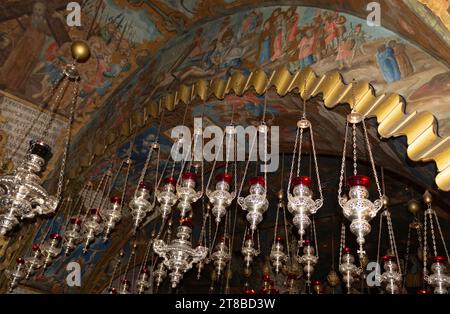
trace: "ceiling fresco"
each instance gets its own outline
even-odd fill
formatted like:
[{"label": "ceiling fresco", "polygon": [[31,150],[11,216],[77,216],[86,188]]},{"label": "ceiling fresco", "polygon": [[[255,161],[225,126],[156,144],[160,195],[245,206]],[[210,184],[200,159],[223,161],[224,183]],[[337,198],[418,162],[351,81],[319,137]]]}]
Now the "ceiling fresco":
[{"label": "ceiling fresco", "polygon": [[[63,25],[66,1],[11,0],[0,3],[0,88],[36,104],[44,103],[54,80],[61,76],[58,66],[70,61],[70,40],[81,38],[90,44],[92,55],[88,62],[80,65],[82,83],[68,170],[75,187],[89,179],[95,182],[109,169],[127,156],[131,142],[133,164],[126,192],[126,200],[133,193],[150,144],[157,132],[158,120],[148,117],[162,95],[182,84],[191,84],[199,79],[226,78],[236,71],[247,73],[261,67],[267,72],[285,64],[291,71],[310,66],[318,75],[338,69],[348,83],[353,79],[369,82],[378,93],[396,92],[405,98],[407,111],[428,111],[434,114],[438,122],[440,136],[450,136],[450,117],[448,110],[450,99],[450,54],[448,14],[443,1],[380,0],[382,11],[382,27],[369,27],[365,22],[367,0],[338,1],[184,0],[82,0],[82,27],[70,28]],[[87,255],[79,248],[67,258],[60,258],[47,270],[47,274],[27,283],[32,291],[65,292],[103,291],[109,282],[114,258],[123,245],[126,259],[131,251],[130,216],[126,216],[112,235],[113,239],[105,243],[98,238]],[[266,100],[268,124],[280,126],[281,150],[290,155],[295,124],[301,115],[298,95],[290,94],[282,98],[272,91],[266,97],[249,92],[241,97],[230,95],[223,100],[212,99],[189,107],[187,125],[192,126],[192,118],[204,114],[204,122],[224,127],[230,121],[234,107],[236,123],[246,126],[260,122]],[[376,163],[386,168],[387,193],[393,202],[394,221],[398,221],[400,247],[405,247],[407,228],[410,219],[405,210],[406,194],[418,198],[425,188],[434,187],[435,164],[412,163],[406,156],[406,138],[380,140],[373,118],[369,123],[369,137],[376,149]],[[341,153],[347,107],[341,106],[331,110],[325,108],[320,97],[308,102],[307,112],[314,125],[325,194],[329,197],[318,221],[318,228],[326,228],[337,216],[336,192],[339,160],[336,156]],[[6,269],[9,262],[19,255],[19,246],[39,241],[44,230],[59,230],[65,223],[65,213],[59,213],[54,222],[50,221],[36,233],[19,233],[13,242],[0,243],[0,270]],[[184,108],[182,104],[165,112],[160,138],[162,159],[166,158],[173,142],[169,130],[183,121]],[[71,289],[63,284],[66,264],[73,259],[79,261],[83,268],[83,281],[87,284],[81,290]],[[437,192],[439,215],[446,219],[448,239],[449,193]],[[186,275],[186,293],[193,286],[209,289],[209,277],[196,282],[194,273]],[[137,242],[142,248],[153,227],[150,217]],[[321,254],[328,255],[331,251],[331,238],[323,236]],[[151,180],[163,169],[152,162],[147,178]],[[114,185],[113,193],[117,193],[125,182],[122,175]],[[236,290],[243,285],[239,276],[234,276],[232,286]],[[318,276],[324,276],[331,265],[319,265]],[[279,172],[271,176],[271,181],[280,183]],[[270,243],[272,234],[265,233],[263,242]],[[260,270],[266,261],[259,259],[256,271]],[[61,106],[59,113],[67,116],[68,109]],[[239,215],[239,227],[244,228],[244,218]],[[262,229],[272,229],[273,225],[263,223]],[[279,185],[273,185],[273,194],[279,189]],[[129,125],[138,118],[139,125]]]}]

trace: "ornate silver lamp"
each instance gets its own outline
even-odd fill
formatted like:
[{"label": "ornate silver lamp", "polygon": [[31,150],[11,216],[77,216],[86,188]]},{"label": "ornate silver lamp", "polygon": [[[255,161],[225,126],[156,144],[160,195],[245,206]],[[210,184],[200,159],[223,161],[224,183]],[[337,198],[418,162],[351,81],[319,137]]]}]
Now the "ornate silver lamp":
[{"label": "ornate silver lamp", "polygon": [[205,258],[208,252],[208,248],[201,246],[193,247],[190,239],[192,231],[192,218],[181,218],[181,224],[178,228],[177,233],[177,238],[173,239],[170,244],[165,242],[161,239],[155,240],[153,246],[155,253],[164,259],[163,264],[170,272],[169,276],[171,280],[172,288],[175,288],[183,277],[184,273],[191,269],[194,263],[197,263]]}]

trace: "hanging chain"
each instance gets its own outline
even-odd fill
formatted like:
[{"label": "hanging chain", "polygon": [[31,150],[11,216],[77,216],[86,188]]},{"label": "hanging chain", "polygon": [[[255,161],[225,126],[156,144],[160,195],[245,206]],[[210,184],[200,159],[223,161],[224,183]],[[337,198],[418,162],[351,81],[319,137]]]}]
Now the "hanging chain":
[{"label": "hanging chain", "polygon": [[341,228],[340,244],[339,251],[339,265],[341,265],[342,257],[342,251],[345,246],[345,225],[346,224],[342,223]]},{"label": "hanging chain", "polygon": [[115,275],[121,263],[121,257],[120,254],[118,258],[117,256],[117,262],[116,262],[114,267],[113,270],[110,281],[108,286],[108,290],[110,290],[112,287],[113,282],[115,278]]},{"label": "hanging chain", "polygon": [[[60,105],[61,100],[62,100],[69,85],[70,80],[66,79],[65,80],[64,79],[60,88],[56,94],[53,106],[53,109],[50,115],[50,118],[46,121],[43,132],[41,135],[40,140],[45,142],[45,140],[44,140],[49,134],[50,129]],[[77,85],[78,81],[78,80],[74,81]]]},{"label": "hanging chain", "polygon": [[275,222],[274,231],[273,245],[275,245],[276,241],[278,227],[279,213],[280,210],[283,206],[282,201],[280,201],[277,207],[276,214],[276,218]]},{"label": "hanging chain", "polygon": [[407,288],[406,287],[406,280],[408,271],[409,257],[410,252],[411,236],[411,226],[408,226],[407,244],[406,249],[405,257],[404,270],[403,283],[403,287]]},{"label": "hanging chain", "polygon": [[424,219],[424,223],[423,248],[423,276],[424,284],[427,280],[426,281],[427,277],[427,214],[425,210]]},{"label": "hanging chain", "polygon": [[316,257],[319,258],[319,249],[317,239],[316,227],[315,222],[315,217],[313,214],[312,219],[312,231],[314,239],[315,246],[316,252]]},{"label": "hanging chain", "polygon": [[366,140],[367,150],[368,152],[371,165],[373,174],[376,184],[379,195],[379,198],[382,199],[383,195],[381,191],[381,189],[377,174],[376,168],[375,167],[375,163],[372,152],[371,147],[369,140],[367,129],[365,124],[365,120],[363,118],[362,123],[364,132],[365,142]]},{"label": "hanging chain", "polygon": [[286,192],[289,196],[290,191],[291,183],[295,163],[295,161],[297,150],[298,141],[300,129],[298,126],[297,128],[294,145],[293,154],[290,170],[288,183],[288,187]]},{"label": "hanging chain", "polygon": [[303,133],[304,132],[303,128],[301,128],[300,131],[299,141],[298,152],[297,169],[297,173],[296,171],[297,178],[300,174],[301,163],[302,151]]},{"label": "hanging chain", "polygon": [[356,176],[357,174],[357,149],[356,151],[357,146],[356,129],[356,125],[354,122],[352,125],[352,138],[353,156],[353,175]]},{"label": "hanging chain", "polygon": [[443,234],[441,228],[436,211],[434,209],[433,212],[436,222],[441,239],[446,255],[448,262],[450,262],[450,259],[448,251],[445,240],[443,236]]},{"label": "hanging chain", "polygon": [[78,91],[79,87],[79,83],[80,82],[76,81],[73,90],[72,101],[68,125],[66,132],[66,136],[64,150],[62,158],[57,188],[56,199],[59,201],[61,197],[63,187],[63,183],[66,165],[66,163],[70,142],[72,128],[77,100]]},{"label": "hanging chain", "polygon": [[343,155],[342,158],[340,173],[340,177],[338,191],[338,198],[341,197],[343,184],[344,179],[344,175],[346,162],[346,153],[347,141],[349,125],[348,121],[347,120],[346,125],[344,139]]},{"label": "hanging chain", "polygon": [[428,210],[426,211],[429,217],[430,224],[430,228],[432,239],[433,250],[434,256],[437,256],[437,249],[435,236],[434,227],[433,218],[432,214],[433,210],[430,203],[429,205],[428,203]]},{"label": "hanging chain", "polygon": [[317,182],[319,193],[319,198],[322,199],[323,199],[321,182],[320,177],[318,166],[317,158],[316,154],[315,143],[313,133],[312,125],[310,125],[310,134],[312,147],[314,163],[317,180]]},{"label": "hanging chain", "polygon": [[384,212],[380,215],[379,224],[378,236],[377,252],[377,265],[381,264],[379,262],[380,257],[381,243],[382,224],[384,213]]},{"label": "hanging chain", "polygon": [[389,235],[391,243],[392,250],[393,250],[395,255],[398,266],[399,272],[401,276],[402,274],[402,270],[399,257],[396,243],[395,236],[392,224],[391,215],[389,211],[387,211],[387,222]]}]

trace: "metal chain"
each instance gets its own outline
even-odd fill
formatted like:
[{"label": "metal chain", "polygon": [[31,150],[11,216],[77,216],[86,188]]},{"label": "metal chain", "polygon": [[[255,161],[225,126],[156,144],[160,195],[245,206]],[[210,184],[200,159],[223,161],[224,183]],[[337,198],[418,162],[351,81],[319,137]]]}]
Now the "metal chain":
[{"label": "metal chain", "polygon": [[295,140],[294,144],[293,155],[290,170],[288,183],[288,187],[286,192],[289,196],[292,177],[293,171],[294,169],[295,161],[297,150],[298,141],[300,129],[301,128],[297,127]]},{"label": "metal chain", "polygon": [[66,135],[64,150],[61,162],[61,166],[59,176],[57,188],[56,199],[59,201],[61,197],[63,187],[63,183],[65,171],[68,152],[70,144],[70,141],[75,110],[76,105],[79,86],[79,82],[77,80],[73,88],[72,102],[71,106],[69,120]]},{"label": "metal chain", "polygon": [[345,225],[346,224],[342,223],[341,228],[340,244],[339,253],[339,265],[341,265],[342,257],[342,251],[345,245]]},{"label": "metal chain", "polygon": [[385,212],[381,213],[379,221],[378,239],[377,250],[377,265],[381,264],[379,262],[380,256],[381,242],[382,224],[384,213]]},{"label": "metal chain", "polygon": [[432,238],[433,250],[434,256],[437,256],[437,249],[435,236],[433,220],[432,212],[435,211],[431,208],[431,204],[428,205],[428,210],[427,210],[429,217],[430,225],[430,229]]},{"label": "metal chain", "polygon": [[320,199],[323,199],[321,182],[320,177],[318,166],[317,158],[316,154],[315,143],[313,133],[312,125],[310,125],[310,135],[312,147],[314,163],[317,180],[318,189],[319,191],[319,195]]},{"label": "metal chain", "polygon": [[347,141],[349,124],[347,120],[346,123],[346,125],[344,139],[343,155],[342,158],[340,173],[340,177],[338,191],[338,198],[341,197],[343,184],[345,168],[346,160],[346,153]]},{"label": "metal chain", "polygon": [[290,246],[289,237],[288,228],[287,230],[287,225],[286,208],[284,202],[283,204],[283,211],[284,227],[286,244],[288,260],[290,264],[292,263],[291,258],[289,246]]},{"label": "metal chain", "polygon": [[364,135],[366,143],[370,161],[374,178],[376,183],[377,189],[379,194],[379,198],[382,199],[383,195],[381,189],[377,173],[375,166],[375,162],[373,156],[369,140],[367,129],[365,124],[365,120],[363,118],[362,123],[364,131]]},{"label": "metal chain", "polygon": [[[65,79],[63,82],[55,97],[53,108],[49,119],[46,121],[45,126],[41,135],[40,140],[43,141],[49,134],[48,135],[51,126],[55,118],[57,110],[59,109],[60,103],[63,97],[64,96],[69,84],[69,80]],[[76,83],[78,82],[77,80]]]},{"label": "metal chain", "polygon": [[411,228],[412,227],[408,226],[407,244],[406,248],[405,259],[404,270],[403,283],[403,287],[406,287],[406,280],[408,271],[409,257],[410,250],[411,236]]},{"label": "metal chain", "polygon": [[436,222],[441,239],[443,245],[447,258],[448,262],[450,262],[449,254],[448,251],[445,240],[443,236],[443,234],[441,228],[436,211],[433,210],[433,213],[435,217]]},{"label": "metal chain", "polygon": [[298,150],[297,170],[296,174],[297,176],[297,178],[300,174],[301,162],[302,152],[303,134],[303,128],[301,128],[300,131],[299,143]]},{"label": "metal chain", "polygon": [[313,214],[312,221],[312,231],[314,239],[315,246],[316,252],[316,257],[319,258],[319,248],[317,240],[316,226],[315,223],[315,217]]},{"label": "metal chain", "polygon": [[424,283],[426,282],[427,274],[427,214],[425,210],[424,217],[424,223],[423,248],[423,275]]},{"label": "metal chain", "polygon": [[280,201],[277,207],[276,214],[276,218],[275,223],[274,230],[273,245],[275,245],[276,241],[278,225],[279,216],[279,212],[282,206],[283,206],[282,201]]},{"label": "metal chain", "polygon": [[113,269],[113,270],[112,274],[111,279],[108,286],[108,290],[110,290],[112,287],[113,282],[115,278],[115,275],[121,263],[121,259],[120,255],[117,259],[117,261]]},{"label": "metal chain", "polygon": [[389,235],[391,243],[392,251],[393,249],[396,258],[400,275],[402,275],[402,270],[399,257],[396,243],[395,236],[392,224],[391,215],[389,211],[387,211],[387,222]]}]

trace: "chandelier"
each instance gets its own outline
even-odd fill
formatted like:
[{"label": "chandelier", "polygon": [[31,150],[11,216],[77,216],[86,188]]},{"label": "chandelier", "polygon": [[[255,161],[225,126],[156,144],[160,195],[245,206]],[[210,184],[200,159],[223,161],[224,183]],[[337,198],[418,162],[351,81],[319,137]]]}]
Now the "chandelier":
[{"label": "chandelier", "polygon": [[306,275],[306,283],[309,288],[309,285],[310,287],[312,274],[314,270],[314,267],[317,263],[319,258],[316,254],[315,248],[311,245],[311,241],[309,240],[304,240],[303,253],[301,256],[297,256],[297,261],[303,266],[303,270]]},{"label": "chandelier", "polygon": [[121,192],[121,196],[115,195],[110,197],[110,204],[104,209],[102,214],[104,221],[105,227],[103,239],[105,243],[115,228],[116,224],[122,219],[122,214],[123,200],[125,196],[126,191],[132,163],[131,156],[132,148],[134,143],[130,143],[130,146],[128,156],[121,164],[118,169],[110,187],[108,195],[110,194],[119,175],[124,165],[127,165],[125,178],[123,187]]},{"label": "chandelier", "polygon": [[[378,246],[377,252],[380,253],[382,230],[384,217],[385,217],[388,231],[389,247],[388,254],[382,257],[384,271],[381,275],[380,280],[386,292],[390,294],[396,294],[401,292],[402,278],[402,272],[400,266],[400,261],[398,255],[394,232],[391,218],[391,214],[388,208],[388,198],[384,193],[383,198],[383,203],[384,209],[380,216]],[[384,176],[384,168],[382,168],[381,173],[383,192],[385,191]]]},{"label": "chandelier", "polygon": [[213,260],[216,272],[217,277],[221,276],[227,264],[231,258],[230,250],[227,244],[228,238],[227,236],[221,236],[219,238],[214,251],[211,255],[211,259]]},{"label": "chandelier", "polygon": [[216,223],[219,224],[222,218],[227,211],[227,207],[231,205],[236,195],[236,191],[230,192],[230,185],[232,181],[232,175],[228,173],[221,173],[216,175],[216,186],[214,191],[206,190],[206,194],[209,200],[212,205],[212,214],[214,215]]},{"label": "chandelier", "polygon": [[249,194],[245,197],[238,197],[238,203],[247,213],[246,218],[249,223],[249,227],[252,233],[256,230],[258,225],[263,219],[263,215],[267,210],[269,205],[267,200],[266,191],[266,179],[262,176],[258,176],[256,177],[250,178],[249,183],[250,187],[249,190]]},{"label": "chandelier", "polygon": [[[278,202],[274,230],[273,238],[274,238],[269,257],[276,274],[280,273],[280,272],[287,262],[291,263],[289,249],[289,243],[287,227],[286,210],[284,200],[284,191],[280,190],[277,195],[279,201]],[[284,247],[283,244],[284,240],[280,234],[278,228],[280,216],[279,218],[280,211],[283,211],[283,217],[284,233],[286,237],[286,245],[287,255],[284,251]],[[284,161],[284,154],[282,158],[281,183],[283,183]]]},{"label": "chandelier", "polygon": [[256,236],[258,240],[258,248],[255,247],[254,235],[251,231],[246,229],[244,233],[244,240],[242,244],[241,252],[244,257],[245,266],[246,268],[250,268],[254,258],[260,254],[259,233],[258,231]]},{"label": "chandelier", "polygon": [[192,211],[192,206],[191,204],[195,202],[202,197],[203,192],[202,190],[198,191],[195,190],[196,186],[197,174],[190,172],[184,172],[181,177],[181,184],[176,186],[176,190],[178,201],[177,208],[180,212],[181,217],[185,217],[187,213]]},{"label": "chandelier", "polygon": [[[450,285],[450,278],[447,274],[446,264],[450,262],[450,260],[447,248],[437,214],[436,213],[432,206],[432,194],[427,190],[423,196],[423,199],[427,207],[424,214],[424,227],[423,260],[423,268],[424,282],[434,287],[434,294],[448,294],[448,288]],[[427,269],[427,263],[428,255],[427,249],[428,245],[428,226],[430,229],[433,252],[431,268],[431,273],[430,275]],[[444,250],[446,254],[446,258],[442,256],[438,255],[434,225],[436,225]],[[432,221],[434,217],[435,223]]]},{"label": "chandelier", "polygon": [[176,192],[176,179],[173,177],[168,177],[164,179],[164,185],[160,189],[156,191],[156,196],[159,203],[160,203],[159,210],[163,220],[167,218],[172,211],[172,207],[174,206],[178,199]]},{"label": "chandelier", "polygon": [[[155,181],[155,190],[158,180],[158,173],[160,157],[160,145],[158,141],[160,131],[158,131],[155,141],[151,145],[148,154],[138,182],[139,182],[134,194],[134,195],[129,204],[129,206],[133,219],[134,233],[138,229],[142,222],[145,217],[154,210],[155,199],[157,192],[154,193],[154,198],[152,202],[149,201],[150,197],[150,188],[149,184],[144,181],[152,156],[154,151],[157,151],[157,157]],[[160,122],[158,130],[160,130],[161,122]]]},{"label": "chandelier", "polygon": [[[293,223],[297,228],[301,243],[307,229],[311,223],[309,216],[315,214],[323,205],[323,201],[322,190],[316,154],[314,137],[312,125],[306,116],[306,89],[305,87],[303,98],[303,113],[302,117],[297,123],[297,127],[294,145],[293,154],[290,170],[287,193],[288,193],[288,210],[294,215]],[[314,201],[311,187],[312,181],[311,176],[301,176],[302,147],[304,140],[304,133],[309,131],[311,146],[310,158],[313,158],[316,179],[318,187],[319,198]],[[293,178],[294,169],[296,166],[296,176]],[[312,170],[310,161],[310,172]],[[291,195],[291,187],[293,190]]]},{"label": "chandelier", "polygon": [[180,219],[180,225],[177,230],[176,238],[169,243],[165,243],[164,240],[159,239],[155,240],[153,246],[155,253],[164,259],[163,264],[171,272],[169,273],[172,288],[175,288],[183,277],[184,273],[192,268],[193,264],[197,263],[205,258],[208,252],[208,248],[201,246],[193,247],[190,239],[192,231],[192,218],[188,217]]},{"label": "chandelier", "polygon": [[[360,258],[364,258],[365,254],[364,246],[365,242],[365,236],[371,232],[370,220],[374,218],[383,205],[383,198],[377,174],[365,123],[363,115],[353,112],[347,116],[344,144],[341,167],[338,194],[338,201],[343,211],[344,216],[351,221],[350,230],[357,238],[357,242],[359,246],[358,254]],[[358,175],[357,170],[357,135],[356,137],[357,124],[362,124],[364,140],[367,146],[367,150],[373,174],[376,184],[379,198],[373,202],[369,200],[369,193],[368,189],[370,185],[370,179],[368,176]],[[348,178],[349,191],[348,196],[342,194],[343,180],[345,169],[347,139],[349,124],[352,124],[353,170],[353,175]]]},{"label": "chandelier", "polygon": [[[55,212],[61,198],[65,168],[71,134],[71,130],[79,89],[79,74],[75,62],[85,62],[90,56],[89,47],[83,42],[77,41],[72,44],[72,56],[75,61],[66,65],[62,71],[63,75],[55,84],[51,91],[50,100],[53,100],[53,106],[50,117],[45,123],[44,130],[39,139],[30,141],[28,149],[21,163],[15,168],[11,174],[0,177],[0,235],[6,235],[24,219],[51,214]],[[52,149],[46,142],[57,111],[70,82],[74,82],[72,93],[69,120],[64,143],[64,150],[62,155],[56,195],[51,195],[41,186],[41,174],[52,155]],[[44,111],[45,104],[31,125],[13,154],[17,153]]]}]

